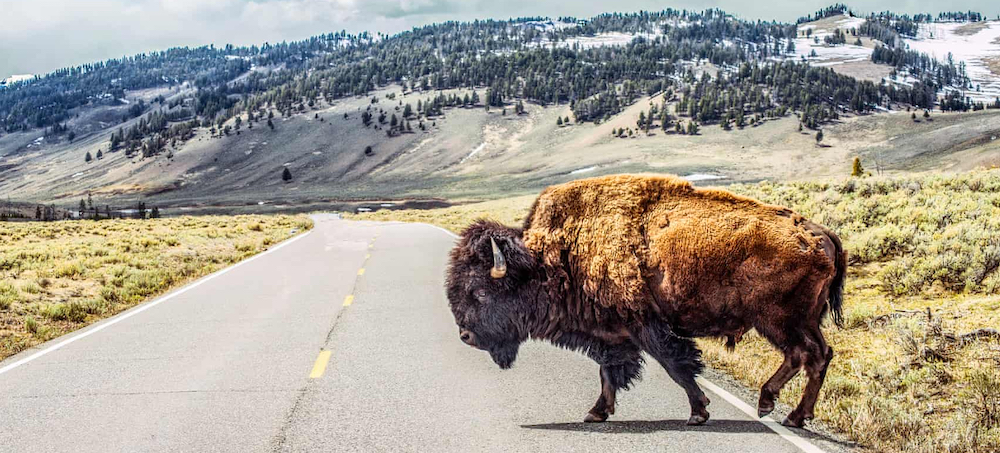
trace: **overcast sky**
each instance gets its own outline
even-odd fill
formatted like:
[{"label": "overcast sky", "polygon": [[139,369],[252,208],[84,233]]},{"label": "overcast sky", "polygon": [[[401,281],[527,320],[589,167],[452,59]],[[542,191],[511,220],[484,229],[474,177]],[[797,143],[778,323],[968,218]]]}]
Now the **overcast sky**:
[{"label": "overcast sky", "polygon": [[[836,1],[832,0],[781,0],[759,1],[735,0],[696,1],[690,0],[473,0],[469,1],[453,0],[0,0],[0,80],[11,74],[45,73],[57,68],[177,46],[222,45],[229,43],[240,45],[297,40],[322,33],[343,30],[353,33],[364,31],[395,33],[421,25],[448,20],[566,15],[584,17],[613,11],[661,10],[668,7],[700,10],[718,7],[747,19],[791,21]],[[997,0],[959,0],[945,3],[938,0],[867,0],[848,3],[859,12],[891,10],[906,13],[972,9],[994,17],[1000,12]]]}]

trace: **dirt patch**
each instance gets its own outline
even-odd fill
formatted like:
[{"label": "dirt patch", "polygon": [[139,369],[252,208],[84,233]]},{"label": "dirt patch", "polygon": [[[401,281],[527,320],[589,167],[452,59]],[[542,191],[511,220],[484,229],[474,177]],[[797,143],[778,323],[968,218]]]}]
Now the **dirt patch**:
[{"label": "dirt patch", "polygon": [[[988,57],[983,59],[983,61],[987,67],[993,75],[1000,76],[1000,57]],[[997,39],[1000,40],[1000,38]],[[1000,44],[1000,42],[997,43]]]},{"label": "dirt patch", "polygon": [[877,64],[869,60],[864,61],[850,61],[829,66],[829,68],[840,74],[846,75],[861,80],[867,80],[877,83],[891,74],[893,68],[889,65]]},{"label": "dirt patch", "polygon": [[954,30],[953,34],[960,36],[970,36],[975,34],[985,29],[989,26],[988,22],[983,21],[979,22],[974,22],[968,23],[959,27]]}]

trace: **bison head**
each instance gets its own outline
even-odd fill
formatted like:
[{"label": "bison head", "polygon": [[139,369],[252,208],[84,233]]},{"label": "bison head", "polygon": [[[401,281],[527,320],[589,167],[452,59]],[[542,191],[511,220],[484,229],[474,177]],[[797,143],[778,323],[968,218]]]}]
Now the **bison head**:
[{"label": "bison head", "polygon": [[528,338],[528,320],[537,300],[537,292],[539,271],[537,261],[523,244],[520,229],[510,228],[495,222],[480,220],[468,227],[451,253],[446,285],[449,304],[459,328],[460,339],[468,345],[489,352],[493,360],[503,369],[511,368],[516,358],[520,344]]}]

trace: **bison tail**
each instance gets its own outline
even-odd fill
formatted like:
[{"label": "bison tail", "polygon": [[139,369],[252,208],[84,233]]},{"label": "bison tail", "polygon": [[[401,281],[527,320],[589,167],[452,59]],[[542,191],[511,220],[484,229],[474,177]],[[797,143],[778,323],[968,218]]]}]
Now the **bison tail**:
[{"label": "bison tail", "polygon": [[833,279],[830,284],[828,304],[834,323],[839,327],[843,328],[843,314],[842,310],[843,302],[843,292],[847,268],[847,253],[843,248],[842,243],[838,236],[831,231],[827,231],[828,236],[835,246],[835,274]]}]

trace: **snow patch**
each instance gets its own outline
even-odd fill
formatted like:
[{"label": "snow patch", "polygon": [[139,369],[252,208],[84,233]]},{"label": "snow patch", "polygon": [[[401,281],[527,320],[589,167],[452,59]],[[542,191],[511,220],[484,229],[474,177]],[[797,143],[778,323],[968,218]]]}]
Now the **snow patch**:
[{"label": "snow patch", "polygon": [[20,75],[12,75],[0,81],[0,87],[20,82],[33,80],[36,76],[32,74],[22,74]]},{"label": "snow patch", "polygon": [[692,182],[725,179],[725,176],[701,173],[693,173],[688,175],[682,177],[682,178]]},{"label": "snow patch", "polygon": [[487,142],[483,142],[469,153],[467,156],[460,161],[460,164],[465,162],[473,157],[485,148]]},{"label": "snow patch", "polygon": [[956,33],[957,29],[970,24],[965,22],[920,24],[916,39],[905,38],[904,41],[910,49],[925,53],[943,62],[947,60],[948,54],[951,54],[957,65],[959,61],[965,62],[967,73],[973,85],[972,89],[965,92],[965,95],[977,101],[992,102],[1000,95],[1000,74],[993,74],[987,65],[987,59],[1000,58],[1000,21],[985,22],[985,27],[970,35],[961,35]]},{"label": "snow patch", "polygon": [[569,172],[570,176],[571,175],[586,173],[592,172],[598,169],[598,167],[596,166],[592,166],[588,167],[582,168]]}]

